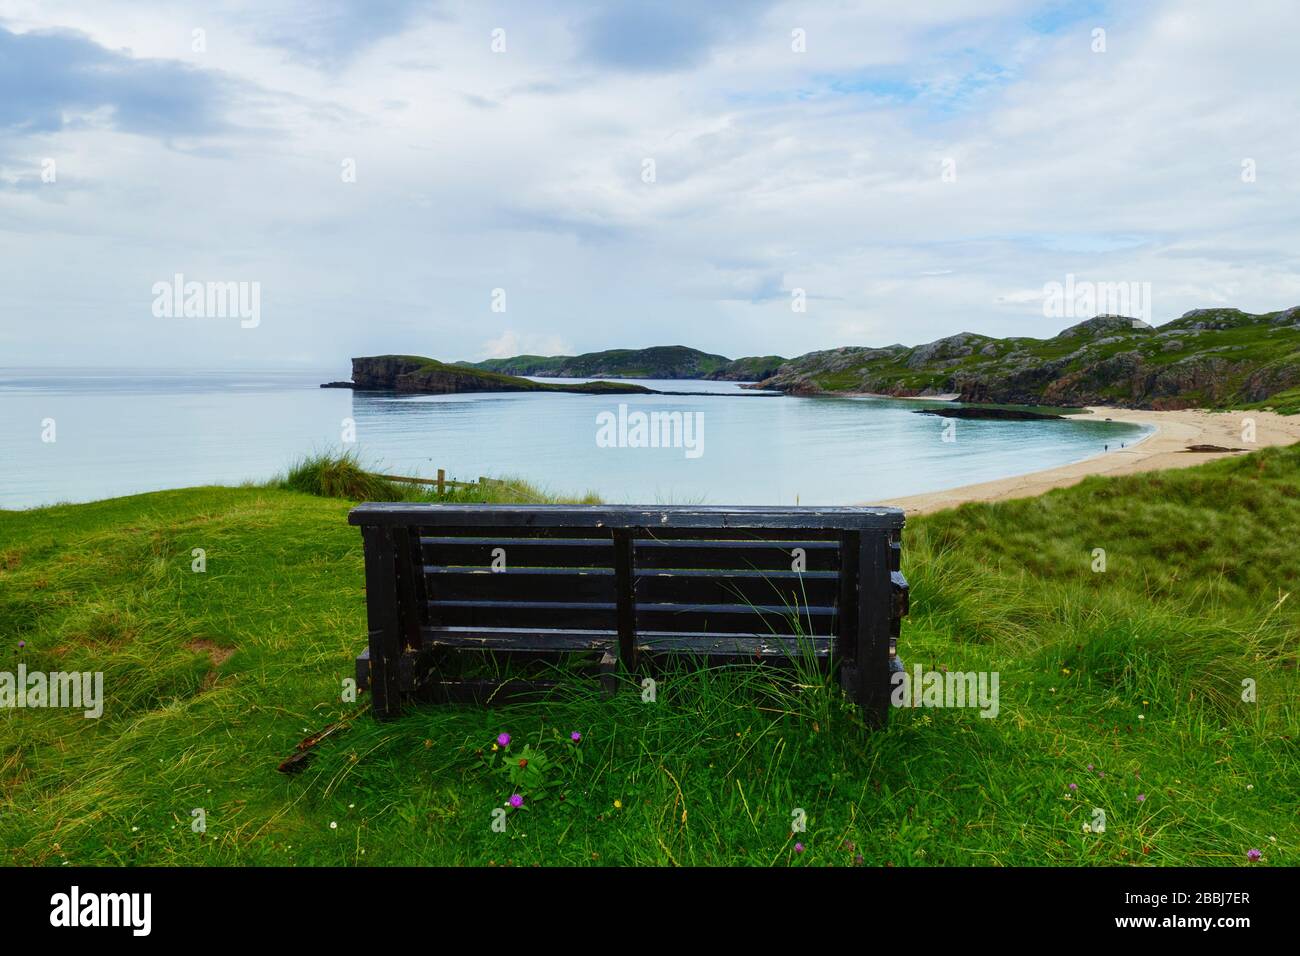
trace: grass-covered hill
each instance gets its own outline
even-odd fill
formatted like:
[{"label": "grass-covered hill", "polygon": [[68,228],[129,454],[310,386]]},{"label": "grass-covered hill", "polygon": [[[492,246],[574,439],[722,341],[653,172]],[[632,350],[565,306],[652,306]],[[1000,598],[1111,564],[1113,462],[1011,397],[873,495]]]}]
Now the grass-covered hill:
[{"label": "grass-covered hill", "polygon": [[573,356],[542,356],[526,355],[458,365],[511,375],[669,379],[720,379],[744,381],[756,381],[771,375],[785,360],[779,356],[749,357],[735,360],[683,346],[661,346],[641,349],[616,349]]},{"label": "grass-covered hill", "polygon": [[[999,716],[954,709],[895,709],[887,730],[869,734],[829,687],[783,685],[750,668],[705,673],[686,667],[647,704],[633,686],[606,702],[584,684],[549,701],[494,709],[418,707],[395,723],[377,724],[339,696],[367,632],[360,535],[344,521],[350,503],[311,492],[387,493],[334,463],[313,461],[272,487],[190,489],[0,515],[0,624],[6,668],[102,670],[108,701],[99,721],[59,710],[0,710],[0,850],[8,864],[270,864],[1235,865],[1300,864],[1300,700],[1296,664],[1300,612],[1290,591],[1300,579],[1300,447],[1272,449],[1174,472],[1088,481],[1035,499],[965,507],[908,522],[903,560],[914,598],[899,646],[908,666],[1000,673]],[[491,829],[492,814],[516,788],[484,764],[499,733],[511,734],[509,756],[545,754],[548,793],[531,790],[502,833]],[[275,769],[305,736],[342,720],[301,774],[286,776]],[[535,498],[531,488],[492,484],[492,495]],[[206,572],[193,572],[193,548],[206,549]],[[806,812],[807,831],[790,832],[795,809]],[[194,809],[205,811],[206,833],[193,832]],[[1105,572],[1093,571],[1098,547],[1106,552]],[[1243,700],[1243,681],[1254,681],[1255,699]],[[1106,832],[1091,831],[1102,809]]]},{"label": "grass-covered hill", "polygon": [[800,394],[868,392],[901,396],[956,394],[962,401],[1065,406],[1100,404],[1162,409],[1270,402],[1285,410],[1300,403],[1300,308],[1255,315],[1232,309],[1200,309],[1155,328],[1126,317],[1102,316],[1079,323],[1048,339],[1021,337],[998,339],[966,332],[916,347],[847,348],[811,353],[787,362],[760,386]]},{"label": "grass-covered hill", "polygon": [[516,391],[540,392],[544,391],[592,394],[649,394],[654,390],[628,383],[596,382],[567,384],[541,383],[517,376],[457,365],[449,365],[429,358],[417,356],[385,355],[352,358],[352,386],[359,390],[378,390],[408,393],[439,394]]}]

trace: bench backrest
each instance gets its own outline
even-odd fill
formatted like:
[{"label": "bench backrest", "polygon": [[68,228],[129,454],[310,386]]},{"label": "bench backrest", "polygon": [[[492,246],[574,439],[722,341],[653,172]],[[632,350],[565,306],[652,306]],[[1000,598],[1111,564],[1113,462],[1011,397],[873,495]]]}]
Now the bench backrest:
[{"label": "bench backrest", "polygon": [[348,517],[365,534],[368,596],[371,615],[371,667],[376,669],[376,642],[400,653],[429,646],[489,649],[496,652],[610,651],[628,668],[635,668],[639,654],[685,653],[742,659],[787,657],[810,653],[845,666],[841,681],[862,704],[866,681],[887,682],[888,656],[906,601],[906,585],[898,571],[903,514],[899,509],[661,506],[457,505],[397,503],[359,505]]}]

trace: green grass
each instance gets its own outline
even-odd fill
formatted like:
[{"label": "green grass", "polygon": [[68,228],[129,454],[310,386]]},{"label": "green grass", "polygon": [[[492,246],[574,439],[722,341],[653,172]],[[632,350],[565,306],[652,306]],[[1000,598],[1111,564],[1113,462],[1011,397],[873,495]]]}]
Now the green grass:
[{"label": "green grass", "polygon": [[[348,501],[274,487],[191,489],[0,515],[0,631],[7,668],[103,670],[108,703],[100,721],[57,710],[0,710],[0,846],[13,864],[749,864],[864,865],[1246,865],[1246,850],[1261,848],[1264,866],[1300,863],[1297,643],[1300,615],[1288,590],[1300,577],[1300,445],[1165,473],[1088,481],[1035,499],[963,508],[908,522],[903,555],[914,598],[899,647],[909,666],[1000,672],[1000,715],[986,720],[976,710],[896,709],[886,732],[866,733],[853,709],[813,679],[785,685],[749,668],[708,672],[685,666],[660,682],[655,704],[630,687],[608,702],[581,684],[546,702],[495,709],[424,707],[388,725],[361,715],[323,742],[303,773],[288,777],[275,770],[303,736],[357,711],[339,695],[366,631],[360,535],[345,523]],[[493,832],[492,815],[513,789],[477,755],[503,730],[554,760],[550,794],[509,817],[506,832]],[[1105,834],[1083,833],[1096,807],[1107,813]],[[580,764],[565,743],[571,730],[583,733]],[[207,573],[192,572],[192,549],[206,549]],[[206,834],[191,832],[191,810],[206,811]],[[1244,678],[1257,682],[1257,703],[1240,700]],[[806,811],[807,832],[790,834],[794,810]],[[1105,573],[1092,571],[1095,548],[1106,549]]]},{"label": "green grass", "polygon": [[268,487],[323,497],[340,498],[350,501],[476,503],[566,503],[587,504],[598,503],[600,499],[593,491],[576,497],[556,494],[518,477],[488,479],[486,483],[451,482],[440,495],[432,485],[390,479],[376,473],[353,452],[342,453],[326,451],[307,456],[291,467],[288,472],[269,483]]},{"label": "green grass", "polygon": [[1288,415],[1300,414],[1300,386],[1276,393],[1266,400],[1241,406],[1245,408],[1254,408],[1274,411],[1279,414]]}]

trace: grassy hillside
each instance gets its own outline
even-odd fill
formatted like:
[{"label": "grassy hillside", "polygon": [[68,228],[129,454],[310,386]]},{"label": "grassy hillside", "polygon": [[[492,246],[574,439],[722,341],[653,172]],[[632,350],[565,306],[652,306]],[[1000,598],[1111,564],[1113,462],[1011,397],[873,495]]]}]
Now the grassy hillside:
[{"label": "grassy hillside", "polygon": [[1048,339],[1021,337],[998,339],[967,332],[916,347],[848,348],[812,353],[786,363],[763,385],[797,393],[856,391],[901,395],[958,393],[963,401],[1059,405],[1107,404],[1156,408],[1213,407],[1259,403],[1300,385],[1300,308],[1257,315],[1230,309],[1195,310],[1156,329],[1125,317],[1103,316],[1073,326]]},{"label": "grassy hillside", "polygon": [[784,360],[778,356],[750,357],[735,360],[683,346],[661,346],[641,349],[616,349],[571,356],[541,356],[529,355],[487,360],[477,363],[461,362],[456,365],[512,375],[670,379],[720,379],[754,381],[771,375]]},{"label": "grassy hillside", "polygon": [[578,356],[523,356],[512,358],[486,360],[471,367],[517,375],[584,377],[600,375],[630,378],[702,378],[726,366],[731,361],[725,357],[682,346],[665,346],[642,349],[618,349],[589,353]]},{"label": "grassy hillside", "polygon": [[[102,669],[109,703],[100,721],[51,710],[0,710],[0,846],[11,864],[308,864],[1247,865],[1247,849],[1262,849],[1261,865],[1300,864],[1297,638],[1300,616],[1288,590],[1300,577],[1300,446],[1159,474],[1088,481],[1037,499],[960,509],[909,522],[903,551],[914,603],[899,646],[909,666],[1000,672],[1001,704],[996,720],[972,710],[895,710],[888,731],[868,734],[832,691],[813,685],[790,689],[744,668],[708,674],[687,669],[663,682],[654,705],[630,689],[608,703],[583,686],[547,702],[498,709],[424,708],[383,726],[362,715],[322,743],[316,760],[295,777],[275,771],[301,738],[355,712],[339,695],[365,633],[361,546],[344,501],[280,488],[199,488],[0,515],[0,627],[8,669]],[[501,732],[511,733],[510,756],[537,746],[553,761],[551,793],[512,815],[504,834],[491,830],[491,814],[514,789],[483,763]],[[1106,811],[1106,833],[1084,832],[1097,807]],[[207,573],[192,572],[192,548],[206,549]],[[1258,702],[1241,701],[1243,679],[1257,681]],[[795,808],[807,813],[807,832],[790,834]],[[190,829],[195,808],[206,812],[206,834]],[[1095,548],[1106,550],[1105,573],[1092,571]],[[323,479],[300,474],[301,486],[319,491]]]}]

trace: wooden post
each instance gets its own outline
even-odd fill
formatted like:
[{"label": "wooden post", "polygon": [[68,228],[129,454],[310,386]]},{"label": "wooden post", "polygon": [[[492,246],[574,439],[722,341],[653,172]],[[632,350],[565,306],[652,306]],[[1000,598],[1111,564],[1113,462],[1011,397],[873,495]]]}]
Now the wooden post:
[{"label": "wooden post", "polygon": [[399,670],[403,639],[398,607],[399,598],[396,571],[397,558],[393,535],[388,527],[363,526],[367,612],[369,637],[372,712],[377,719],[385,720],[398,716],[401,706]]},{"label": "wooden post", "polygon": [[893,595],[890,571],[890,544],[888,534],[884,529],[872,529],[861,532],[858,553],[857,660],[857,699],[869,726],[882,727],[887,723],[890,702],[889,647]]},{"label": "wooden post", "polygon": [[615,529],[611,532],[613,537],[616,602],[616,616],[618,636],[619,658],[627,672],[635,671],[637,664],[635,621],[635,603],[633,569],[633,545],[632,532],[628,529]]},{"label": "wooden post", "polygon": [[442,467],[437,470],[437,492],[440,498],[445,495],[445,471]]}]

